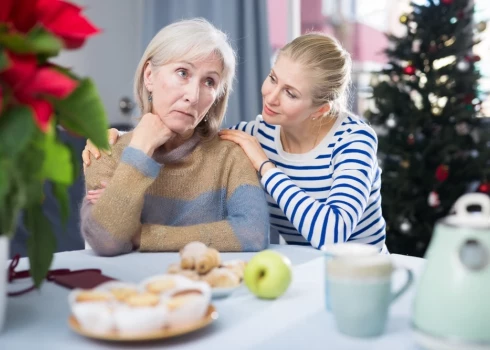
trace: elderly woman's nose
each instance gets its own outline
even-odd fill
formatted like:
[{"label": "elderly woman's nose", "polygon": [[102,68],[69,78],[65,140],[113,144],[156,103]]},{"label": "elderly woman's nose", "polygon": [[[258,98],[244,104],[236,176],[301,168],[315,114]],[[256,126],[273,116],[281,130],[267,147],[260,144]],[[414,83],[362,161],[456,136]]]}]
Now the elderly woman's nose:
[{"label": "elderly woman's nose", "polygon": [[199,83],[196,78],[192,80],[185,86],[185,100],[191,103],[191,104],[195,104],[198,102],[199,98],[200,88]]}]

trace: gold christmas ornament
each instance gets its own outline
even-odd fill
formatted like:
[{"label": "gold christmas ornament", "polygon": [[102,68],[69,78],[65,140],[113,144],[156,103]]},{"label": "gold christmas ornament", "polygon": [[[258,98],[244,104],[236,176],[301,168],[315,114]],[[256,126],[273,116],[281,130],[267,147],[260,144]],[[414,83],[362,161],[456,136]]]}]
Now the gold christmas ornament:
[{"label": "gold christmas ornament", "polygon": [[401,15],[399,19],[401,23],[406,24],[408,21],[408,16],[406,14],[402,14],[404,15]]},{"label": "gold christmas ornament", "polygon": [[486,30],[487,24],[485,21],[483,21],[479,22],[476,26],[477,30],[480,32],[482,32]]}]

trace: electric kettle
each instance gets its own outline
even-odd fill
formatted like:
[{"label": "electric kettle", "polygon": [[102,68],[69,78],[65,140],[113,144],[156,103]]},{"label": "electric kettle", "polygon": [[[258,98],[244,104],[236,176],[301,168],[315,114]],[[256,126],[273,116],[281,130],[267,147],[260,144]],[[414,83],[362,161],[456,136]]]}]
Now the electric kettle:
[{"label": "electric kettle", "polygon": [[[425,268],[416,290],[412,323],[416,342],[426,349],[467,349],[490,350],[490,198],[484,194],[474,193],[464,195],[457,200],[453,208],[453,213],[436,224],[433,236],[425,256],[427,260]],[[476,212],[468,211],[471,206],[481,208]]]}]

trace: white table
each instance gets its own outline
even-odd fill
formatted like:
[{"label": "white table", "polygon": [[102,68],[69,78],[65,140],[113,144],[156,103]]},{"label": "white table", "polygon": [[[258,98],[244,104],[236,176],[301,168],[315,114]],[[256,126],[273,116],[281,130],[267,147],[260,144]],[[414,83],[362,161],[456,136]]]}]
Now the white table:
[{"label": "white table", "polygon": [[[219,319],[205,329],[177,338],[147,343],[127,344],[94,341],[80,336],[70,330],[67,324],[69,313],[67,298],[69,290],[49,282],[44,283],[41,289],[22,296],[8,298],[6,327],[0,335],[0,349],[118,349],[123,348],[140,349],[268,349],[329,349],[333,350],[354,349],[419,349],[414,343],[410,326],[410,318],[414,293],[414,286],[392,306],[386,332],[383,336],[370,340],[350,338],[342,335],[336,329],[333,315],[324,310],[324,269],[322,253],[312,248],[280,245],[274,245],[270,247],[288,256],[293,264],[293,282],[285,295],[274,301],[257,300],[244,286],[228,298],[212,301],[219,313]],[[95,256],[91,250],[56,253],[52,268],[68,268],[73,269],[100,268],[104,274],[127,282],[138,282],[146,277],[164,272],[170,263],[178,261],[178,253],[134,253],[117,257],[107,258]],[[392,255],[396,265],[409,267],[414,271],[417,281],[426,260],[406,256]],[[250,259],[253,253],[225,253],[223,259]],[[402,284],[406,274],[395,274],[394,288]],[[22,259],[17,270],[27,269],[27,259]]]}]

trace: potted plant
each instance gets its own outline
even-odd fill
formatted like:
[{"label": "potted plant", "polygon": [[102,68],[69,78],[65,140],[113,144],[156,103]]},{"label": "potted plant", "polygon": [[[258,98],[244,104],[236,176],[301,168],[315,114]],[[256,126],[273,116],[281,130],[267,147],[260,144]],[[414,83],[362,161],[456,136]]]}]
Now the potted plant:
[{"label": "potted plant", "polygon": [[62,49],[79,49],[88,37],[96,35],[100,31],[82,15],[80,7],[62,0],[2,0],[0,4],[0,330],[4,320],[6,297],[6,279],[5,274],[8,255],[8,239],[14,234],[21,210],[30,235],[27,242],[31,276],[36,287],[40,286],[48,271],[56,248],[56,241],[49,222],[42,211],[44,181],[50,181],[65,221],[69,214],[67,189],[77,176],[79,154],[75,153],[57,137],[61,128],[81,136],[89,138],[99,147],[108,149],[107,132],[108,124],[103,106],[95,86],[90,79],[78,77],[68,69],[52,63],[50,59],[58,55]]}]

